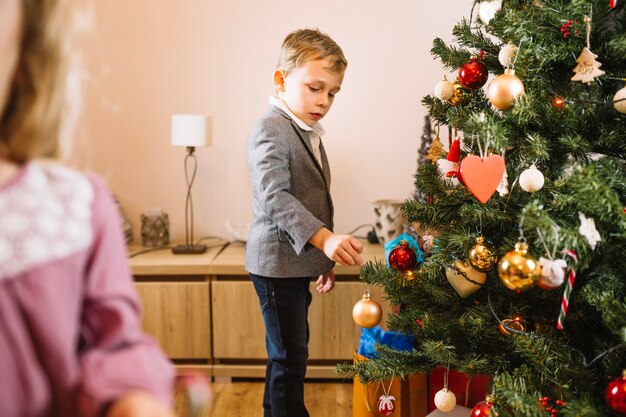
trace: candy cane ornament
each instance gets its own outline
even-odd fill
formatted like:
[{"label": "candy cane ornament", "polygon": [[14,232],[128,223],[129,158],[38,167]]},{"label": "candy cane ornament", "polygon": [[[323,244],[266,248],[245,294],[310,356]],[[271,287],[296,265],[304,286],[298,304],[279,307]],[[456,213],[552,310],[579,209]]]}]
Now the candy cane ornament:
[{"label": "candy cane ornament", "polygon": [[[574,266],[570,266],[568,273],[566,285],[562,299],[560,311],[557,322],[557,329],[561,331],[564,329],[563,322],[567,313],[568,308],[569,304],[569,300],[573,287],[576,275],[575,271]],[[575,266],[577,264],[578,260],[577,254],[572,250],[567,249],[562,251],[563,254],[572,258]]]},{"label": "candy cane ornament", "polygon": [[609,6],[612,10],[613,9],[617,6],[617,0],[610,0]]}]

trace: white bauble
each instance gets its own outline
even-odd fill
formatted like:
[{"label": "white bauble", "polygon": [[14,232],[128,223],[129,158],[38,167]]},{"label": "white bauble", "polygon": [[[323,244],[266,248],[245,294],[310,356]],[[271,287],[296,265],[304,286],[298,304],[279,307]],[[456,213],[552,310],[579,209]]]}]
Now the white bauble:
[{"label": "white bauble", "polygon": [[537,282],[537,285],[544,290],[552,290],[561,286],[565,280],[565,269],[567,266],[566,261],[562,259],[552,260],[540,257],[539,264],[541,267],[541,275]]},{"label": "white bauble", "polygon": [[[621,89],[615,94],[613,101],[614,101],[614,108],[619,112],[623,114],[626,114],[626,87],[625,87]],[[622,100],[623,98],[623,101],[616,101],[618,100]]]},{"label": "white bauble", "polygon": [[479,9],[478,14],[481,21],[486,25],[488,25],[490,20],[494,17],[497,11],[501,9],[502,4],[502,0],[493,0],[489,1],[484,1],[479,4]]},{"label": "white bauble", "polygon": [[531,167],[523,171],[519,178],[519,182],[520,186],[524,191],[531,192],[535,192],[539,190],[543,187],[545,179],[542,173],[538,170],[534,164]]},{"label": "white bauble", "polygon": [[442,101],[446,101],[452,98],[454,94],[454,84],[450,82],[444,77],[444,79],[436,84],[434,91],[435,96]]},{"label": "white bauble", "polygon": [[518,47],[512,44],[513,43],[509,43],[502,47],[499,53],[498,58],[499,62],[506,68],[508,68],[512,65],[518,50]]},{"label": "white bauble", "polygon": [[456,395],[445,387],[436,393],[434,397],[434,403],[437,409],[443,412],[450,412],[455,408],[456,404]]}]

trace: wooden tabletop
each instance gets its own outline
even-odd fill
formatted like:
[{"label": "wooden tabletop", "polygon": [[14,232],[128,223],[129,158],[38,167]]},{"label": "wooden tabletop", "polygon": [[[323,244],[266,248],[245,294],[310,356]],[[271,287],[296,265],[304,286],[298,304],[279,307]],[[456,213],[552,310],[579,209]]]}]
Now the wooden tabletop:
[{"label": "wooden tabletop", "polygon": [[151,250],[151,248],[140,246],[130,246],[128,249],[130,267],[133,275],[139,276],[144,275],[209,275],[211,262],[215,259],[222,246],[214,246],[209,244],[206,252],[202,254],[173,254],[170,248],[142,253],[139,252]]},{"label": "wooden tabletop", "polygon": [[[189,255],[173,254],[171,249],[156,250],[144,253],[138,253],[152,249],[140,246],[132,246],[128,248],[130,266],[133,275],[139,276],[146,275],[247,275],[244,264],[245,244],[240,242],[232,242],[223,251],[220,242],[208,244],[207,253],[196,255]],[[362,254],[366,261],[375,260],[384,260],[384,249],[382,245],[369,243],[361,239],[364,249]],[[336,275],[359,275],[359,266],[346,267],[337,264],[335,268]]]}]

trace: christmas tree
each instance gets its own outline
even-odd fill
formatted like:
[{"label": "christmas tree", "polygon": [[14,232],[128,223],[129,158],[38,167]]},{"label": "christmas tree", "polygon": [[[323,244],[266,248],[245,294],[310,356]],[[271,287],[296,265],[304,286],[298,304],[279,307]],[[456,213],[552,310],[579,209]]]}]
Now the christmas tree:
[{"label": "christmas tree", "polygon": [[[455,128],[461,141],[461,159],[458,171],[444,171],[429,162],[419,165],[415,181],[420,194],[429,195],[428,201],[407,200],[402,209],[416,230],[435,242],[423,261],[409,271],[395,264],[395,270],[383,262],[368,262],[360,272],[365,283],[383,286],[391,304],[399,307],[387,320],[388,328],[414,336],[414,350],[399,352],[380,345],[377,359],[339,366],[339,371],[358,375],[362,382],[375,381],[448,367],[472,375],[491,375],[490,400],[485,409],[498,416],[625,416],[626,378],[620,379],[626,364],[626,88],[626,8],[622,2],[605,0],[510,0],[501,2],[476,2],[468,17],[453,27],[454,44],[435,39],[431,51],[449,71],[458,71],[458,83],[444,81],[423,101],[435,126]],[[605,398],[609,384],[617,384],[616,397]],[[496,14],[480,8],[502,3]]]}]

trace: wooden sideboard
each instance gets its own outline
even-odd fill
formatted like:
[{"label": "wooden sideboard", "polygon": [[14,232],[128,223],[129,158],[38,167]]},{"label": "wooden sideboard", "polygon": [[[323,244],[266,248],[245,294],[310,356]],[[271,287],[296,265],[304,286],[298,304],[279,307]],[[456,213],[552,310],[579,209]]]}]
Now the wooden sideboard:
[{"label": "wooden sideboard", "polygon": [[[179,366],[204,367],[213,377],[264,377],[266,358],[264,328],[257,296],[244,267],[245,244],[234,242],[220,252],[220,247],[212,247],[203,255],[174,255],[168,250],[145,253],[129,259],[130,264],[143,305],[142,323],[145,331],[157,339],[168,356]],[[361,297],[366,286],[358,279],[359,267],[336,266],[335,271],[337,280],[335,289],[327,294],[318,294],[311,283],[313,299],[309,312],[310,333],[308,378],[337,378],[333,370],[337,363],[352,360],[359,341],[360,329],[352,320],[352,308]],[[384,250],[382,246],[363,243],[365,260],[384,260]],[[383,305],[383,325],[389,308],[379,287],[370,287],[373,297]],[[143,248],[131,246],[128,253],[133,253]]]}]

